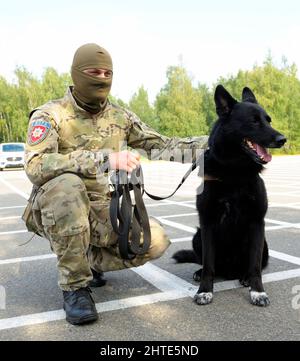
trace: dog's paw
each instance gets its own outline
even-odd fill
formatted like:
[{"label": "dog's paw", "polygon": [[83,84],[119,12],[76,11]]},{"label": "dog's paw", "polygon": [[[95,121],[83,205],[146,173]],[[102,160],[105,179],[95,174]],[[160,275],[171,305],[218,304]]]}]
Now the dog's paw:
[{"label": "dog's paw", "polygon": [[200,269],[194,273],[193,276],[194,281],[198,282],[202,281],[201,280],[202,269]]},{"label": "dog's paw", "polygon": [[199,305],[205,305],[211,303],[213,299],[213,293],[211,292],[200,292],[202,293],[197,293],[194,297],[194,301]]},{"label": "dog's paw", "polygon": [[270,301],[267,294],[264,292],[250,291],[250,295],[251,303],[254,305],[264,307],[268,306],[270,303]]}]

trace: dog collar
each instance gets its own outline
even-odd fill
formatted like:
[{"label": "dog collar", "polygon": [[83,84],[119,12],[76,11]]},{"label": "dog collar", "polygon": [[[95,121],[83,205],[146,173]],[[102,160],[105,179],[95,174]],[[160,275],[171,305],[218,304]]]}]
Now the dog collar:
[{"label": "dog collar", "polygon": [[204,181],[221,181],[220,179],[207,174],[205,174],[204,177]]}]

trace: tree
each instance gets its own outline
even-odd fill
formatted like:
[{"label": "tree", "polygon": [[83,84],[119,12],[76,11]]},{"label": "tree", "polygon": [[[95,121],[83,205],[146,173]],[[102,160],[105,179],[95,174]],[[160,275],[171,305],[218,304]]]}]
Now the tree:
[{"label": "tree", "polygon": [[238,99],[240,99],[242,90],[244,86],[249,86],[254,92],[258,101],[266,110],[272,119],[272,126],[276,129],[284,134],[288,138],[288,142],[281,151],[272,151],[276,153],[281,152],[292,153],[299,152],[300,148],[300,82],[297,76],[297,69],[295,65],[288,65],[285,59],[281,68],[276,67],[270,55],[269,54],[262,66],[254,66],[252,70],[248,71],[244,71],[240,70],[236,76],[232,76],[228,78],[220,78],[218,82],[222,84]]},{"label": "tree", "polygon": [[157,118],[155,117],[155,113],[154,108],[150,105],[147,92],[142,85],[138,90],[132,97],[129,103],[129,107],[143,122],[152,127],[158,130],[159,129],[159,125],[157,122]]},{"label": "tree", "polygon": [[157,96],[155,106],[159,122],[160,131],[169,136],[189,136],[207,134],[208,128],[205,120],[205,116],[202,111],[202,102],[201,93],[192,87],[192,82],[185,69],[180,66],[173,66],[168,68],[167,73],[167,83]]},{"label": "tree", "polygon": [[[148,94],[143,86],[134,94],[128,105],[123,101],[110,95],[110,100],[124,108],[129,108],[134,112],[147,124],[162,133],[169,136],[189,136],[207,134],[211,128],[216,118],[215,107],[213,96],[214,86],[211,91],[206,84],[199,84],[194,88],[192,84],[192,80],[183,66],[172,66],[167,69],[167,83],[160,91],[153,106],[149,103]],[[261,67],[256,65],[250,70],[241,70],[235,75],[219,78],[217,83],[222,83],[239,101],[243,87],[248,86],[253,90],[260,104],[264,107],[271,117],[273,126],[288,137],[288,141],[284,148],[272,152],[300,153],[300,82],[297,76],[297,69],[295,65],[289,65],[285,58],[280,67],[274,65],[271,55],[269,53]],[[18,67],[15,71],[16,81],[10,83],[4,78],[0,76],[0,142],[25,141],[27,132],[29,112],[33,109],[50,100],[60,98],[65,94],[67,87],[71,82],[71,77],[68,73],[59,74],[54,68],[46,68],[41,78],[37,78],[23,67]]]},{"label": "tree", "polygon": [[128,106],[122,99],[114,97],[114,96],[110,94],[109,97],[109,101],[110,99],[111,103],[118,105],[123,108],[128,108]]},{"label": "tree", "polygon": [[197,90],[199,93],[200,99],[202,99],[202,105],[201,110],[204,115],[208,129],[211,130],[213,125],[217,118],[215,110],[215,107],[214,100],[212,92],[208,87],[206,84],[200,84],[199,82]]},{"label": "tree", "polygon": [[38,106],[52,99],[59,98],[63,96],[66,90],[67,85],[72,81],[68,74],[63,74],[59,75],[53,68],[47,68],[42,76],[41,81],[35,77],[23,67],[17,67],[15,71],[16,81],[10,85],[4,78],[0,77],[0,141],[4,142],[19,141],[25,142],[26,138],[29,113]]},{"label": "tree", "polygon": [[41,97],[39,100],[40,104],[44,103],[52,99],[58,99],[62,97],[65,93],[67,88],[72,82],[71,77],[68,73],[58,74],[54,68],[48,67],[43,74],[42,79],[40,86],[41,93]]}]

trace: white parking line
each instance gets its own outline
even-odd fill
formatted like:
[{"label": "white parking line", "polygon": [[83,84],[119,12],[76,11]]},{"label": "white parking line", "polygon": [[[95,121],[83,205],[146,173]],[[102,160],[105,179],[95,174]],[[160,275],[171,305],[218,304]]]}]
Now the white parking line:
[{"label": "white parking line", "polygon": [[[172,300],[177,299],[184,296],[177,291],[173,291],[169,292],[161,292],[152,294],[133,297],[117,300],[110,301],[96,304],[97,311],[99,313],[141,306],[151,304],[158,302],[168,301]],[[46,323],[54,321],[64,320],[66,316],[64,310],[55,310],[53,311],[48,311],[40,313],[26,315],[8,318],[4,319],[0,319],[0,330],[5,330],[9,329]]]},{"label": "white parking line", "polygon": [[172,244],[173,243],[182,242],[188,241],[192,241],[192,238],[190,237],[184,237],[180,238],[175,238],[170,240]]},{"label": "white parking line", "polygon": [[280,195],[293,196],[297,195],[298,190],[291,190],[287,192],[286,191],[274,190],[275,191],[271,190],[268,190],[267,192],[268,196],[273,195]]},{"label": "white parking line", "polygon": [[[15,258],[0,260],[0,265],[4,265],[17,263],[28,262],[37,261],[47,259],[56,258],[56,254],[45,254],[43,255],[31,256]],[[272,250],[268,250],[271,257],[286,261],[293,264],[300,265],[300,258],[283,253]],[[171,243],[187,242],[191,242],[192,241],[191,237],[184,237],[180,238],[170,239]]]},{"label": "white parking line", "polygon": [[275,224],[280,225],[284,225],[284,226],[288,225],[292,225],[292,223],[288,222],[280,221],[267,218],[265,218],[265,220],[266,222]]},{"label": "white parking line", "polygon": [[195,212],[193,213],[184,213],[171,215],[165,216],[160,216],[160,218],[164,219],[175,218],[179,217],[192,216],[198,215],[199,214]]},{"label": "white parking line", "polygon": [[281,225],[283,226],[277,225],[279,226],[266,226],[265,229],[266,231],[277,230],[282,229],[291,228],[291,226],[285,225]]},{"label": "white parking line", "polygon": [[0,207],[0,210],[7,209],[21,208],[25,208],[27,206],[25,205],[21,206],[14,206],[4,207]]},{"label": "white parking line", "polygon": [[[118,300],[114,300],[107,302],[99,303],[96,305],[98,313],[152,304],[156,302],[163,302],[188,297],[192,297],[198,288],[198,286],[190,283],[171,273],[151,263],[148,263],[143,266],[130,269],[160,290],[161,292]],[[65,319],[65,314],[63,310],[54,310],[35,314],[13,317],[0,320],[0,330],[8,329],[27,326],[61,320]],[[271,273],[262,275],[264,283],[300,277],[300,268],[290,270]],[[189,227],[176,222],[171,221],[165,218],[183,217],[186,216],[197,215],[197,213],[187,213],[168,216],[157,217],[163,224],[195,234],[196,227]],[[0,265],[41,260],[55,258],[55,254],[43,254],[45,255],[0,260]],[[185,207],[195,209],[195,200],[181,202],[167,200],[154,204],[149,205],[146,207],[153,207],[169,205],[176,205]],[[300,266],[300,258],[296,257],[280,252],[270,250],[270,256]],[[286,228],[300,228],[300,223],[292,223],[266,219],[266,221],[276,225],[266,227],[267,230],[272,230]],[[241,287],[238,282],[234,280],[215,283],[214,288],[216,292],[220,291],[233,289]],[[11,185],[6,181],[0,178],[3,183],[15,192],[27,199],[29,196],[25,193],[21,192],[15,187]],[[295,209],[299,209],[299,202],[291,204],[279,203],[278,207],[283,207]],[[191,241],[191,237],[183,237],[179,238],[171,239],[171,243]],[[5,234],[26,233],[27,229],[22,231],[0,232],[0,235]],[[18,206],[16,207],[2,207],[1,209],[22,207],[26,206]],[[285,193],[275,192],[282,195]]]},{"label": "white parking line", "polygon": [[265,221],[269,223],[277,224],[285,227],[300,228],[300,223],[293,223],[281,221],[265,218]]},{"label": "white parking line", "polygon": [[[194,216],[198,214],[194,212],[195,213],[183,213],[166,216],[154,217],[156,218],[162,223],[171,227],[175,228],[192,233],[194,233],[196,228],[186,226],[180,223],[172,221],[168,221],[167,219],[169,218],[173,218],[189,216]],[[286,228],[300,228],[300,223],[292,223],[288,222],[278,221],[274,219],[265,218],[266,223],[272,223],[277,225],[275,226],[267,226],[266,228],[267,232],[269,230],[281,229]],[[2,235],[18,233],[25,233],[28,231],[26,230],[19,230],[21,231],[16,231],[0,232],[0,236]],[[6,219],[20,219],[20,215],[15,217],[8,217],[0,218],[0,221]]]},{"label": "white parking line", "polygon": [[[199,286],[190,283],[164,270],[157,266],[150,263],[148,263],[141,267],[131,269],[154,286],[164,292],[170,291],[176,289],[186,296],[193,297]],[[263,282],[265,283],[282,280],[298,277],[300,276],[300,268],[290,270],[271,273],[263,275]],[[223,281],[214,283],[214,289],[216,292],[238,288],[242,288],[238,280],[231,280],[229,281]],[[296,264],[299,264],[300,260],[296,258]]]},{"label": "white parking line", "polygon": [[172,227],[175,228],[191,233],[195,233],[196,231],[196,227],[197,226],[193,227],[186,226],[176,222],[167,220],[161,217],[156,217],[161,223]]},{"label": "white parking line", "polygon": [[[289,279],[300,277],[300,268],[295,269],[282,271],[262,275],[262,280],[264,284],[272,282],[280,281],[284,280]],[[219,282],[215,284],[214,285],[214,289],[216,292],[219,291],[228,290],[238,288],[242,287],[241,286],[238,280],[231,280],[233,281],[229,281]]]},{"label": "white parking line", "polygon": [[[176,201],[169,201],[167,200],[163,201],[165,204],[166,205],[170,204],[171,205],[175,205],[189,208],[196,209],[197,209],[195,205],[195,200],[191,201],[182,201],[184,202]],[[279,208],[285,208],[296,209],[296,210],[300,209],[300,205],[299,202],[294,203],[280,203],[270,202],[269,207],[270,208],[278,207]],[[194,204],[189,204],[189,203],[193,203]],[[150,206],[154,206],[156,205],[152,205]]]},{"label": "white parking line", "polygon": [[0,218],[0,221],[14,219],[21,219],[21,216],[8,216],[10,217],[6,217]]},{"label": "white parking line", "polygon": [[291,209],[300,210],[300,206],[296,206],[285,204],[273,204],[268,207],[270,208],[286,208]]},{"label": "white parking line", "polygon": [[37,261],[47,259],[56,258],[56,255],[54,254],[43,254],[45,255],[32,256],[15,258],[0,260],[0,265],[4,265],[17,263],[28,262]]},{"label": "white parking line", "polygon": [[28,230],[19,230],[17,231],[12,231],[0,232],[0,236],[3,235],[13,234],[24,233],[28,233]]},{"label": "white parking line", "polygon": [[[169,226],[191,233],[195,233],[197,226],[193,227],[186,226],[181,224],[181,223],[176,222],[167,220],[167,218],[171,218],[182,217],[186,216],[197,215],[197,213],[181,213],[183,214],[179,214],[167,216],[154,217],[157,219],[162,223]],[[267,226],[265,227],[266,231],[282,229],[287,228],[300,228],[300,223],[293,223],[280,221],[269,219],[265,219],[266,222],[276,224],[275,226]],[[0,236],[10,234],[25,233],[29,231],[25,230],[20,230],[18,231],[14,231],[0,232]],[[21,218],[19,217],[14,217],[17,218]],[[8,216],[7,219],[9,218]]]},{"label": "white parking line", "polygon": [[131,268],[131,270],[140,275],[144,279],[163,292],[165,292],[173,290],[177,290],[183,293],[183,295],[193,297],[195,290],[195,286],[189,283],[175,275],[170,273],[159,267],[149,262],[148,263],[140,267],[135,268]]},{"label": "white parking line", "polygon": [[[52,253],[53,254],[48,254],[33,256],[22,257],[16,258],[12,258],[8,259],[0,260],[0,266],[3,265],[18,263],[27,262],[37,261],[47,259],[56,258],[56,255]],[[176,243],[190,241],[192,240],[191,237],[182,237],[180,238],[174,238],[170,240],[172,244],[173,243]]]},{"label": "white parking line", "polygon": [[166,200],[164,200],[156,203],[148,204],[150,205],[146,204],[147,209],[149,206],[150,208],[155,207],[165,206],[174,205],[184,206],[190,208],[196,209],[196,207],[185,203],[190,203],[185,201],[182,202]]},{"label": "white parking line", "polygon": [[[273,184],[273,182],[269,182],[268,187],[269,191],[272,191],[272,189],[276,189],[281,188],[286,189],[287,187],[287,185],[285,184]],[[296,185],[294,184],[295,185],[291,184],[288,184],[288,188],[291,189],[293,189],[293,187],[296,191],[300,189],[300,183]]]},{"label": "white parking line", "polygon": [[196,206],[191,204],[187,204],[187,202],[183,201],[184,202],[174,201],[164,200],[163,202],[167,204],[171,204],[185,207],[189,208],[196,209]]},{"label": "white parking line", "polygon": [[[163,217],[156,217],[160,222],[171,227],[185,231],[191,233],[195,233],[196,229],[196,225],[193,229],[193,227],[186,226],[180,223],[172,221],[165,219],[166,217],[161,216]],[[266,226],[265,229],[266,231],[282,229],[287,228],[300,228],[300,224],[297,223],[297,224],[286,222],[277,221],[277,220],[266,219],[266,221],[272,223],[277,224],[279,225],[273,226]],[[184,214],[180,215],[183,216]]]},{"label": "white parking line", "polygon": [[293,256],[280,252],[273,250],[269,250],[269,253],[271,257],[275,258],[291,263],[295,264],[300,266],[300,258]]},{"label": "white parking line", "polygon": [[[152,264],[147,264],[138,268],[141,268],[137,273],[157,284],[160,287],[167,290],[162,292],[151,294],[110,301],[96,304],[97,312],[99,313],[141,306],[161,302],[169,301],[187,297],[193,297],[194,293],[198,290],[198,286],[189,283]],[[0,319],[0,330],[3,330],[51,322],[65,319],[65,312],[62,310],[55,310],[34,314],[24,315],[15,317]],[[263,281],[264,283],[300,277],[300,268],[297,269],[272,273],[263,276]],[[238,281],[226,281],[213,284],[215,292],[240,288]],[[161,276],[156,283],[155,279],[159,275]],[[151,276],[155,271],[155,277]]]},{"label": "white parking line", "polygon": [[26,199],[26,200],[29,199],[29,195],[26,193],[21,191],[17,188],[11,184],[7,181],[0,177],[0,182],[1,182],[6,186],[12,190],[14,192]]},{"label": "white parking line", "polygon": [[281,203],[271,202],[269,203],[269,207],[275,207],[290,206],[300,206],[300,202],[284,203],[285,204]]}]

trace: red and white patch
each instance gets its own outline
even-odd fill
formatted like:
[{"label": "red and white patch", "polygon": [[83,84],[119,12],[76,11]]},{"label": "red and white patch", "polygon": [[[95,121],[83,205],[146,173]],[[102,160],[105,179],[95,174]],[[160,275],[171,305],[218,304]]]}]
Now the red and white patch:
[{"label": "red and white patch", "polygon": [[34,145],[38,144],[44,140],[48,134],[51,128],[51,124],[48,122],[40,120],[39,120],[32,122],[28,135],[28,139],[27,141],[29,145]]}]

